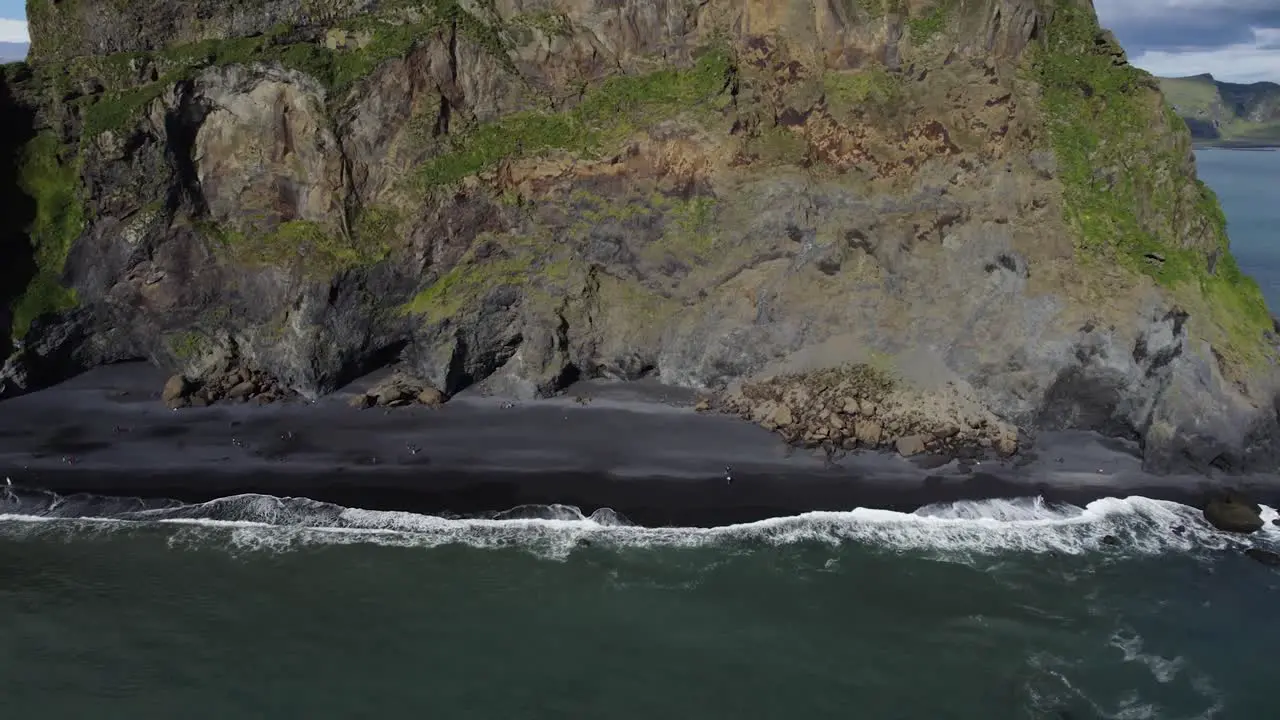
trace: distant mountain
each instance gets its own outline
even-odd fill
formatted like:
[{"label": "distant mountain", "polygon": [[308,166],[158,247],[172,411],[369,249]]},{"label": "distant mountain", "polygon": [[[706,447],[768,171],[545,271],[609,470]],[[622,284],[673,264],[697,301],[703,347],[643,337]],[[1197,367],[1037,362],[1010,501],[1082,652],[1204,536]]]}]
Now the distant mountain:
[{"label": "distant mountain", "polygon": [[0,63],[5,63],[21,61],[26,59],[30,43],[0,42]]},{"label": "distant mountain", "polygon": [[1196,141],[1207,144],[1234,145],[1280,145],[1280,85],[1268,81],[1245,85],[1217,81],[1211,74],[1177,78],[1160,78],[1160,84],[1167,101],[1188,124]]}]

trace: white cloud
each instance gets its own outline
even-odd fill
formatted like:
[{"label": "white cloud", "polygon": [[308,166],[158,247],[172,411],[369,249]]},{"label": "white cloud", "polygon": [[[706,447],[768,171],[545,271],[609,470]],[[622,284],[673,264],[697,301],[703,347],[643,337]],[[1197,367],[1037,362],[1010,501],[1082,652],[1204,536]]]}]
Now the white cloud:
[{"label": "white cloud", "polygon": [[28,30],[28,25],[26,21],[0,18],[0,42],[10,42],[25,43],[29,41]]},{"label": "white cloud", "polygon": [[1114,31],[1133,63],[1159,75],[1191,75],[1210,72],[1220,79],[1237,82],[1280,81],[1280,0],[1093,0],[1101,22]]},{"label": "white cloud", "polygon": [[1275,10],[1275,0],[1095,0],[1095,6],[1099,15],[1105,20],[1132,18],[1157,17],[1161,14],[1171,11],[1202,11],[1225,10],[1246,13],[1252,11]]},{"label": "white cloud", "polygon": [[1174,77],[1209,73],[1219,80],[1230,82],[1245,83],[1264,81],[1280,81],[1280,51],[1274,49],[1280,31],[1273,29],[1254,29],[1254,42],[1229,45],[1213,49],[1189,49],[1185,51],[1173,51],[1151,50],[1130,58],[1132,64],[1159,76]]}]

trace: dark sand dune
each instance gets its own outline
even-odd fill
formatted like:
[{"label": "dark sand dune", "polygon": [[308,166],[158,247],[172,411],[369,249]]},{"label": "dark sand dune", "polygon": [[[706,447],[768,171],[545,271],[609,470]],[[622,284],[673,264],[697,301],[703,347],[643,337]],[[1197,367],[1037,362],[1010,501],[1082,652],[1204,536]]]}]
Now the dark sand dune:
[{"label": "dark sand dune", "polygon": [[510,404],[494,398],[460,396],[441,409],[354,410],[342,396],[261,407],[249,404],[169,411],[157,399],[164,377],[148,365],[130,364],[99,369],[53,388],[0,404],[0,471],[18,486],[59,492],[201,501],[241,493],[300,496],[368,509],[471,513],[529,504],[566,503],[590,511],[608,506],[643,524],[711,525],[817,510],[879,507],[906,510],[939,501],[1032,495],[1079,504],[1104,496],[1144,495],[1194,504],[1215,485],[1247,486],[1265,502],[1280,498],[1280,484],[1273,476],[1238,479],[1143,474],[1136,446],[1083,433],[1057,433],[1040,436],[1036,449],[1012,462],[965,464],[927,457],[909,460],[879,453],[830,460],[819,454],[787,448],[775,435],[739,419],[694,413],[690,392],[647,383],[585,383],[563,398]]}]

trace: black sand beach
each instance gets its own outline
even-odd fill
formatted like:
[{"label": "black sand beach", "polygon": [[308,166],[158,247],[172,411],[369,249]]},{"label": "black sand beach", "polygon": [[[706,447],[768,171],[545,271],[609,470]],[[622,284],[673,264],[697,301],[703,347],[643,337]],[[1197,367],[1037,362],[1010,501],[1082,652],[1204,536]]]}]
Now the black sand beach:
[{"label": "black sand beach", "polygon": [[[1007,462],[964,463],[935,457],[902,458],[881,453],[829,459],[820,454],[788,448],[776,435],[736,418],[695,413],[690,392],[648,383],[584,383],[562,398],[513,403],[496,398],[459,396],[442,409],[357,410],[347,406],[345,395],[261,407],[249,404],[169,411],[157,399],[164,377],[149,365],[127,364],[99,369],[50,389],[0,404],[0,472],[17,487],[76,494],[199,502],[244,493],[303,497],[366,509],[477,514],[532,504],[571,504],[588,513],[606,506],[644,525],[711,526],[811,511],[871,507],[907,511],[926,504],[959,500],[1042,495],[1047,501],[1082,505],[1099,497],[1138,495],[1196,505],[1216,485],[1243,487],[1268,504],[1280,498],[1280,485],[1274,477],[1155,476],[1142,472],[1137,446],[1084,433],[1044,433],[1033,450]],[[369,377],[351,389],[360,390],[377,379]]]}]

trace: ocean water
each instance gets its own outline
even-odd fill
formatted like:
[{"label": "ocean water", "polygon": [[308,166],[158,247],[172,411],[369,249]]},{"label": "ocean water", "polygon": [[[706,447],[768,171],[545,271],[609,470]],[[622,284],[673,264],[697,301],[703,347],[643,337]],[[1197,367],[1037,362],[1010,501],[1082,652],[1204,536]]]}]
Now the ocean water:
[{"label": "ocean water", "polygon": [[[1248,547],[1280,551],[1280,526],[1246,539],[1213,531],[1194,508],[1137,497],[1103,499],[1086,507],[1048,506],[1035,498],[932,506],[910,514],[858,509],[709,529],[636,527],[609,510],[586,517],[571,507],[524,507],[483,518],[452,518],[359,510],[300,499],[240,496],[199,505],[53,495],[0,488],[0,718],[400,718],[838,718],[946,720],[1259,719],[1279,717],[1274,657],[1280,650],[1280,572],[1243,555]],[[1279,308],[1280,153],[1200,151],[1200,173],[1222,198],[1239,261]]]},{"label": "ocean water", "polygon": [[1228,220],[1228,230],[1233,252],[1240,266],[1257,280],[1273,313],[1280,311],[1280,151],[1243,151],[1210,148],[1196,151],[1198,174],[1218,195]]},{"label": "ocean water", "polygon": [[919,718],[923,719],[1275,718],[1274,655],[1280,644],[1280,573],[1242,555],[1245,544],[1280,550],[1280,527],[1245,541],[1211,530],[1191,507],[1139,498],[1101,500],[1083,508],[1046,506],[1035,500],[974,502],[925,508],[912,514],[865,510],[823,513],[715,529],[639,528],[604,510],[589,518],[568,507],[525,508],[486,519],[454,519],[350,509],[301,500],[246,495],[195,506],[151,507],[9,492],[0,519],[0,671],[5,718],[657,718]]}]

